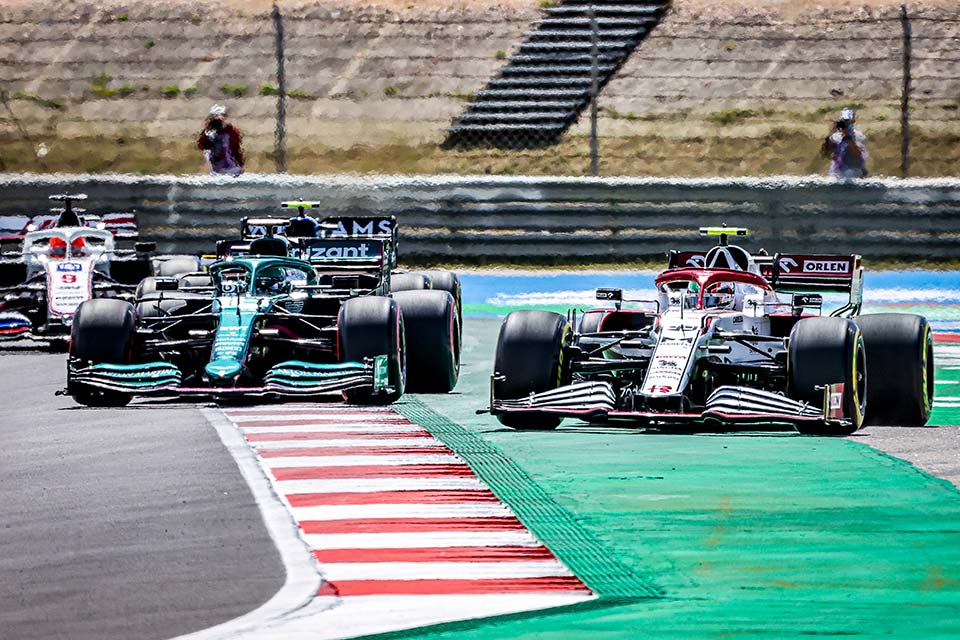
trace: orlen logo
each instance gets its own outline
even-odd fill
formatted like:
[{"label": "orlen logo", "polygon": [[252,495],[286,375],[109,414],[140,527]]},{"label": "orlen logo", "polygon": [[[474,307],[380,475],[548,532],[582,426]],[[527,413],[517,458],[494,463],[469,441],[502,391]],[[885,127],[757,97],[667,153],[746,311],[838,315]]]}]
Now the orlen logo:
[{"label": "orlen logo", "polygon": [[810,260],[803,260],[803,271],[806,273],[847,273],[849,270],[849,261]]}]

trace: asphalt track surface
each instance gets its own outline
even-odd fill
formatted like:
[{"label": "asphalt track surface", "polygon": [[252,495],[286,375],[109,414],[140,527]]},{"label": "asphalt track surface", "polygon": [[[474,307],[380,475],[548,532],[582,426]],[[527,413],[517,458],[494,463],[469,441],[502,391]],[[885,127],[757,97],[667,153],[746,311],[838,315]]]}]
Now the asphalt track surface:
[{"label": "asphalt track surface", "polygon": [[70,398],[53,396],[64,382],[65,355],[19,353],[0,355],[3,406],[0,417],[0,638],[7,640],[59,638],[100,640],[167,638],[214,625],[246,613],[271,597],[284,584],[283,568],[248,489],[233,460],[198,409],[187,405],[134,406],[119,410],[80,409]]},{"label": "asphalt track surface", "polygon": [[[585,529],[663,597],[633,602],[601,597],[599,608],[558,615],[486,622],[471,628],[424,630],[423,637],[571,637],[598,633],[624,638],[650,634],[692,638],[738,630],[749,636],[778,637],[801,633],[909,635],[909,629],[949,638],[960,631],[959,497],[956,490],[859,444],[864,441],[958,483],[958,428],[951,426],[922,429],[869,428],[849,442],[781,434],[695,435],[567,426],[557,433],[516,434],[473,412],[484,403],[497,318],[470,318],[465,327],[464,371],[455,395],[420,398],[432,410],[498,447]],[[211,626],[251,611],[271,597],[283,584],[283,569],[239,470],[195,405],[141,401],[124,410],[84,409],[53,393],[63,385],[64,356],[35,353],[0,355],[4,404],[0,412],[0,471],[0,638],[166,638]],[[826,546],[823,563],[811,564],[804,550],[811,540]],[[827,492],[810,470],[838,473]],[[563,559],[579,552],[541,534]],[[806,610],[814,621],[804,628],[796,617]],[[800,511],[817,517],[797,525]]]}]

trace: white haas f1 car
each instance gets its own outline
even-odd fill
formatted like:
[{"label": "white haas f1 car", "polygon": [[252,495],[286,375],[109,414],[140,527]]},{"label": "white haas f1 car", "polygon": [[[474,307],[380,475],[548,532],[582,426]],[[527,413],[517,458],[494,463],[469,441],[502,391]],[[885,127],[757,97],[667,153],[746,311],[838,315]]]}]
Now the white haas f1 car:
[{"label": "white haas f1 car", "polygon": [[[567,416],[595,422],[621,420],[644,425],[692,425],[710,423],[725,425],[790,424],[802,433],[848,435],[866,424],[920,426],[928,422],[933,400],[933,347],[931,330],[924,317],[910,314],[861,314],[863,269],[858,255],[752,255],[742,248],[728,244],[728,235],[747,235],[746,229],[701,228],[702,235],[719,235],[720,243],[707,252],[670,252],[669,268],[656,278],[656,309],[624,309],[625,300],[620,289],[598,289],[596,298],[615,304],[610,308],[562,314],[531,310],[510,313],[500,328],[491,388],[490,411],[505,425],[516,428],[553,429]],[[826,317],[822,315],[824,293],[847,293],[847,303]]]},{"label": "white haas f1 car", "polygon": [[[50,196],[50,199],[64,202],[63,208],[54,210],[56,217],[48,216],[33,220],[19,233],[0,235],[0,246],[14,242],[19,245],[15,251],[4,250],[0,256],[0,340],[38,339],[55,343],[67,341],[75,313],[82,302],[99,297],[131,297],[138,282],[149,273],[150,265],[146,252],[153,250],[153,244],[137,242],[133,214],[114,214],[104,218],[82,215],[84,210],[73,207],[73,201],[87,199],[83,194]],[[117,247],[118,240],[127,240],[134,246],[125,248]]]}]

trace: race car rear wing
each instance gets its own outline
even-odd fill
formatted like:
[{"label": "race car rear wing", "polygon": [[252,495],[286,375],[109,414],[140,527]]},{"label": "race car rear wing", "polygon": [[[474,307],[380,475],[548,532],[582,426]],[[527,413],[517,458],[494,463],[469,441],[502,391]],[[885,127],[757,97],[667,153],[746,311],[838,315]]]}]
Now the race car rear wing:
[{"label": "race car rear wing", "polygon": [[785,291],[819,291],[849,293],[859,299],[862,295],[863,269],[861,255],[836,255],[778,254],[771,256],[754,256],[762,274],[775,289]]},{"label": "race car rear wing", "polygon": [[[862,258],[858,255],[806,254],[794,254],[778,253],[773,256],[758,254],[750,256],[762,275],[776,291],[786,293],[815,293],[826,292],[850,294],[848,304],[833,313],[838,314],[851,310],[858,310],[862,304],[863,276]],[[686,268],[705,269],[707,251],[670,251],[668,255],[668,268]]]},{"label": "race car rear wing", "polygon": [[[333,239],[376,239],[389,240],[392,249],[389,253],[391,269],[397,266],[398,235],[396,217],[392,215],[334,215],[318,219],[313,219],[316,225],[315,233],[309,235],[296,233],[293,226],[296,219],[273,217],[244,218],[241,222],[241,239],[247,241],[266,236],[281,236],[293,239],[293,233],[300,237],[311,237]],[[281,203],[282,208],[297,210],[297,214],[302,217],[307,215],[306,209],[320,209],[323,203],[307,201],[289,201]]]},{"label": "race car rear wing", "polygon": [[[351,269],[366,269],[375,270],[391,260],[393,252],[390,240],[381,238],[301,238],[288,240],[278,237],[277,242],[286,243],[286,255],[307,261],[316,266],[323,265],[327,267],[341,265]],[[222,240],[217,243],[217,259],[225,259],[251,255],[251,246],[260,239],[255,238],[251,240]]]}]

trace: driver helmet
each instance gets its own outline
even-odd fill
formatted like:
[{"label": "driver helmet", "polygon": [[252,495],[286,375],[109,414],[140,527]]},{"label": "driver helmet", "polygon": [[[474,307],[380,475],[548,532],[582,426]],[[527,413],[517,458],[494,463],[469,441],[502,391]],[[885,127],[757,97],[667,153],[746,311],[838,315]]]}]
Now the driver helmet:
[{"label": "driver helmet", "polygon": [[692,281],[689,282],[687,291],[685,295],[685,303],[686,307],[692,309],[696,307],[697,300],[699,296],[700,288],[699,283]]},{"label": "driver helmet", "polygon": [[50,238],[49,243],[48,253],[51,257],[58,258],[65,258],[67,254],[67,242],[62,238],[58,236],[54,236]]},{"label": "driver helmet", "polygon": [[282,269],[274,267],[275,268],[268,268],[258,272],[255,283],[256,289],[261,293],[270,293],[272,294],[282,292],[286,280],[285,275]]},{"label": "driver helmet", "polygon": [[705,293],[703,300],[703,308],[709,308],[731,309],[734,305],[736,290],[734,283],[730,282],[724,282],[713,286],[709,291]]},{"label": "driver helmet", "polygon": [[86,244],[85,239],[81,236],[76,236],[71,242],[71,255],[81,257],[86,255]]}]

